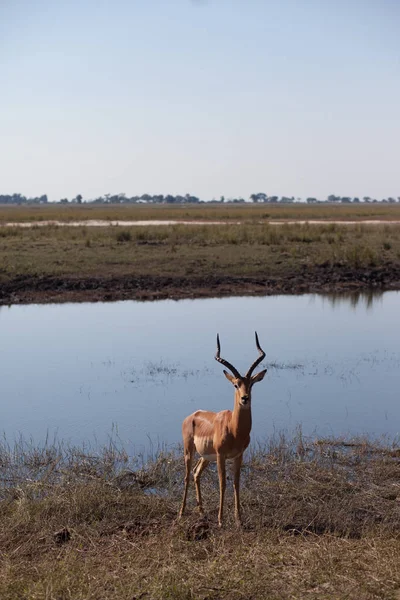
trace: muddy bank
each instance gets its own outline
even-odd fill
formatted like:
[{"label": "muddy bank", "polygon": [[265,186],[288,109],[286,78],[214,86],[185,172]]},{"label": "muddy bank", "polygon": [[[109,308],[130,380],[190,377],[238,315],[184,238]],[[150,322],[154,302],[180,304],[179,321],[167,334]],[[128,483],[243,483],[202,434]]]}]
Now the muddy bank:
[{"label": "muddy bank", "polygon": [[0,305],[24,303],[118,301],[116,300],[149,300],[221,297],[243,295],[261,295],[344,292],[367,290],[400,290],[400,267],[378,267],[353,270],[349,268],[329,266],[320,266],[311,268],[304,268],[299,272],[285,275],[281,277],[267,277],[201,276],[170,277],[156,276],[86,277],[20,276],[0,284]]}]

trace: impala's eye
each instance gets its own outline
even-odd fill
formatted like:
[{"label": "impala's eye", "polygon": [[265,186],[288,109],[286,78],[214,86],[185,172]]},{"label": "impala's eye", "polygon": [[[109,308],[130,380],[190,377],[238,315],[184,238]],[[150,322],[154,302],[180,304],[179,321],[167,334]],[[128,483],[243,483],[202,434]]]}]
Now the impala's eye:
[{"label": "impala's eye", "polygon": [[237,390],[239,388],[238,384],[234,384],[234,386]]}]

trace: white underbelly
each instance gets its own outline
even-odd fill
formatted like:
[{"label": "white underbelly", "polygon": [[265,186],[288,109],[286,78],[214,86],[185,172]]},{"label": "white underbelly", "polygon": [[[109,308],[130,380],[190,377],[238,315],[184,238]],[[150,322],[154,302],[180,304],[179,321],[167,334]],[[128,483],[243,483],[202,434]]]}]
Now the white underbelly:
[{"label": "white underbelly", "polygon": [[[216,462],[217,460],[217,455],[215,454],[203,454],[199,453],[202,458],[208,461],[212,462]],[[225,456],[226,460],[233,460],[239,456],[240,456],[241,453],[237,453],[237,454]]]},{"label": "white underbelly", "polygon": [[206,455],[201,455],[203,459],[207,460],[208,461],[213,462],[217,461],[217,455],[215,454],[204,454]]}]

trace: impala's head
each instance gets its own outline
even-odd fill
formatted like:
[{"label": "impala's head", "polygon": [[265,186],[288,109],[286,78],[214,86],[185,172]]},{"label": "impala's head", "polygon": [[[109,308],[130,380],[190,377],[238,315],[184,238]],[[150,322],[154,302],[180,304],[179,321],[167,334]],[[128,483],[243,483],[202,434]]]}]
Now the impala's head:
[{"label": "impala's head", "polygon": [[259,352],[259,356],[253,363],[247,371],[246,375],[242,376],[231,363],[220,357],[220,345],[219,336],[217,333],[217,352],[215,358],[220,363],[229,368],[233,375],[224,370],[225,377],[234,385],[236,391],[235,395],[240,405],[244,407],[246,406],[250,407],[251,403],[251,389],[255,382],[262,381],[268,369],[266,369],[254,375],[252,374],[254,370],[262,361],[265,357],[265,352],[260,348],[257,332],[255,334],[257,348]]}]

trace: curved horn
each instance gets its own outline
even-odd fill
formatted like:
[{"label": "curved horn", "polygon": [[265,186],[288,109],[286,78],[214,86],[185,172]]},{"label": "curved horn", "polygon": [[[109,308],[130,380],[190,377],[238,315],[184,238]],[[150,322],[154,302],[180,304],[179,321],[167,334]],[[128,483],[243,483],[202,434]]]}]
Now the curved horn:
[{"label": "curved horn", "polygon": [[246,377],[250,377],[255,368],[260,364],[265,357],[265,353],[260,346],[258,336],[256,331],[255,333],[256,345],[260,355],[253,363],[250,367],[246,374]]},{"label": "curved horn", "polygon": [[219,334],[217,334],[217,351],[215,357],[216,360],[231,370],[235,377],[240,378],[241,378],[241,376],[237,370],[230,363],[224,359],[220,357],[220,345]]}]

